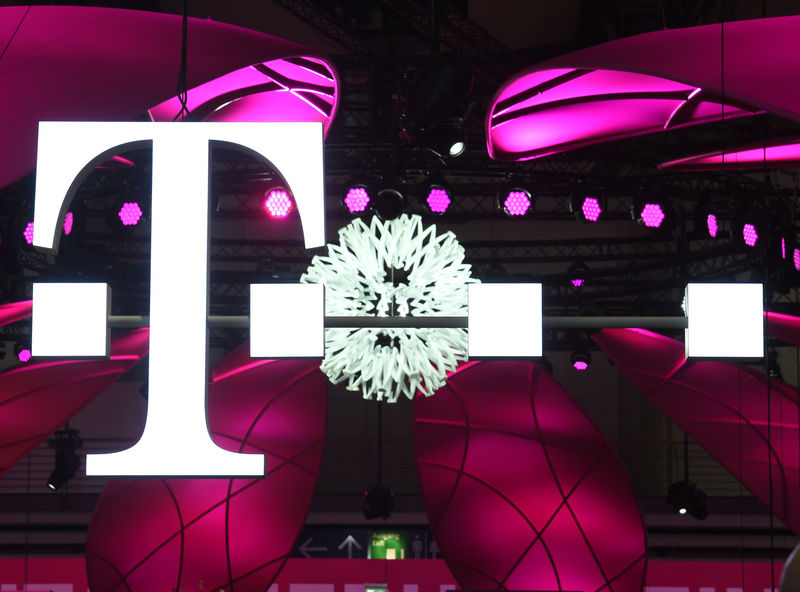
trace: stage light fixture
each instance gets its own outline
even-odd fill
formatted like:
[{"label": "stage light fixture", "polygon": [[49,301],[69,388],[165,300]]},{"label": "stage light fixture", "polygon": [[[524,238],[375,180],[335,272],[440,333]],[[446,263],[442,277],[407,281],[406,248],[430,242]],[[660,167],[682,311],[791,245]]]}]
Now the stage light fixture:
[{"label": "stage light fixture", "polygon": [[33,222],[28,222],[23,232],[23,236],[27,244],[32,244],[33,242],[34,226]]},{"label": "stage light fixture", "polygon": [[603,211],[603,207],[599,198],[595,196],[579,192],[574,194],[570,199],[570,210],[579,221],[594,223],[598,221]]},{"label": "stage light fixture", "polygon": [[140,204],[134,200],[130,202],[124,202],[118,212],[118,217],[124,226],[134,226],[138,224],[143,214]]},{"label": "stage light fixture", "polygon": [[632,210],[632,216],[638,223],[646,228],[663,232],[671,231],[675,227],[676,221],[676,217],[675,212],[671,205],[665,199],[649,197],[635,200]]},{"label": "stage light fixture", "polygon": [[68,423],[66,428],[55,432],[55,437],[48,440],[48,445],[55,450],[55,461],[53,470],[47,482],[47,487],[53,491],[61,489],[75,474],[79,468],[80,462],[76,449],[82,446],[82,442],[78,435],[78,430],[70,429]]},{"label": "stage light fixture", "polygon": [[719,225],[716,214],[710,213],[706,217],[706,226],[709,237],[716,238],[719,231]]},{"label": "stage light fixture", "polygon": [[706,505],[706,495],[703,491],[698,489],[694,483],[686,479],[672,483],[669,487],[667,495],[667,500],[675,512],[681,515],[690,515],[699,520],[705,520],[708,516],[708,511]]},{"label": "stage light fixture", "polygon": [[376,485],[369,490],[365,492],[362,501],[363,514],[365,518],[369,520],[381,517],[385,519],[389,518],[394,507],[394,494],[390,489],[381,485]]},{"label": "stage light fixture", "polygon": [[793,261],[794,267],[796,271],[800,271],[800,249],[796,248],[795,248],[793,252]]},{"label": "stage light fixture", "polygon": [[403,212],[405,208],[405,197],[399,190],[392,188],[384,188],[379,191],[376,196],[373,203],[373,209],[378,216],[384,220],[392,220],[398,218]]},{"label": "stage light fixture", "polygon": [[532,197],[530,192],[523,188],[519,187],[512,187],[502,192],[500,198],[500,204],[507,215],[513,217],[520,217],[524,216],[533,209],[532,204]]},{"label": "stage light fixture", "polygon": [[585,350],[575,350],[571,355],[571,364],[574,369],[578,371],[583,371],[588,370],[591,364],[591,356],[589,352]]},{"label": "stage light fixture", "polygon": [[70,235],[72,231],[73,227],[74,220],[74,216],[72,212],[66,212],[63,226],[63,230],[65,235]]},{"label": "stage light fixture", "polygon": [[570,277],[570,283],[575,288],[582,288],[585,284],[586,279],[589,272],[588,268],[581,260],[577,260],[568,267],[567,272]]},{"label": "stage light fixture", "polygon": [[350,185],[343,200],[345,206],[351,214],[361,214],[366,210],[370,203],[370,194],[367,185],[362,183],[356,183],[351,185]]},{"label": "stage light fixture", "polygon": [[21,348],[17,353],[18,360],[23,363],[29,362],[32,356],[31,352],[29,348]]},{"label": "stage light fixture", "polygon": [[[739,213],[735,218],[733,226],[732,233],[734,240],[739,241],[745,246],[751,248],[761,247],[764,241],[767,240],[767,216],[765,210],[759,206]],[[780,242],[776,238],[774,243],[779,254]]]},{"label": "stage light fixture", "polygon": [[271,218],[283,218],[287,217],[292,208],[292,201],[289,191],[282,187],[273,187],[265,194],[264,207]]},{"label": "stage light fixture", "polygon": [[429,188],[426,200],[429,209],[431,213],[441,214],[446,212],[451,202],[449,192],[443,187],[437,187],[433,186]]}]

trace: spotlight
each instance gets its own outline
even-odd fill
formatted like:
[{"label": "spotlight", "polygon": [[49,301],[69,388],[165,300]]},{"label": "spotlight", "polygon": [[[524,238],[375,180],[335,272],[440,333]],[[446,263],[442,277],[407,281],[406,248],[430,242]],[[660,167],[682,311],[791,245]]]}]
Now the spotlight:
[{"label": "spotlight", "polygon": [[28,222],[23,232],[23,236],[27,244],[32,244],[34,231],[34,226],[33,222]]},{"label": "spotlight", "polygon": [[772,347],[768,349],[767,356],[767,371],[769,376],[775,378],[779,380],[783,380],[782,372],[779,364],[778,353],[777,349]]},{"label": "spotlight", "polygon": [[16,356],[21,363],[26,363],[31,360],[32,355],[30,349],[24,345],[20,344],[16,344],[14,350]]},{"label": "spotlight", "polygon": [[758,207],[739,214],[734,221],[733,235],[734,239],[742,241],[744,245],[750,248],[760,247],[763,241],[767,239],[766,226],[766,215],[763,208]]},{"label": "spotlight", "polygon": [[567,272],[570,277],[570,283],[575,288],[582,288],[585,284],[586,278],[589,272],[588,268],[582,261],[578,260],[569,266]]},{"label": "spotlight", "polygon": [[505,213],[509,216],[514,217],[520,217],[526,215],[532,208],[532,201],[530,192],[521,187],[514,187],[504,191],[501,195],[501,204]]},{"label": "spotlight", "polygon": [[674,228],[676,221],[676,217],[673,209],[664,199],[646,198],[641,198],[636,200],[632,209],[632,217],[641,225],[649,229],[663,231],[670,231]]},{"label": "spotlight", "polygon": [[373,209],[380,218],[384,220],[390,220],[395,219],[403,213],[405,206],[405,198],[401,192],[392,188],[384,188],[379,191],[376,196],[373,205]]},{"label": "spotlight", "polygon": [[586,222],[597,222],[603,210],[600,200],[596,197],[587,195],[574,194],[570,200],[570,210],[578,220]]},{"label": "spotlight", "polygon": [[74,216],[72,212],[67,212],[64,219],[63,228],[64,234],[68,236],[72,232],[74,220]]},{"label": "spotlight", "polygon": [[709,237],[716,238],[719,230],[719,225],[716,214],[710,213],[706,217],[706,226]]},{"label": "spotlight", "polygon": [[682,516],[688,514],[699,520],[705,520],[708,516],[708,512],[706,506],[706,494],[697,488],[695,484],[687,480],[683,480],[675,482],[669,486],[667,497],[667,501],[672,505],[674,511]]},{"label": "spotlight", "polygon": [[446,212],[451,203],[451,196],[449,187],[440,175],[436,174],[430,177],[424,191],[424,198],[428,211],[434,214],[442,214]]},{"label": "spotlight", "polygon": [[370,203],[370,195],[366,184],[358,183],[350,185],[350,186],[343,200],[344,204],[350,213],[355,214],[364,212]]},{"label": "spotlight", "polygon": [[265,194],[264,207],[268,213],[273,218],[284,218],[288,215],[292,208],[292,201],[289,192],[284,188],[280,187],[276,187],[271,189]]},{"label": "spotlight", "polygon": [[759,238],[759,234],[755,225],[749,222],[744,224],[742,232],[742,236],[744,241],[747,246],[751,247],[755,247],[758,242]]},{"label": "spotlight", "polygon": [[55,463],[54,468],[47,482],[47,486],[54,491],[61,489],[77,472],[80,461],[75,449],[82,446],[82,442],[78,435],[78,430],[70,429],[67,424],[66,429],[55,432],[55,437],[47,441],[48,445],[55,450]]},{"label": "spotlight", "polygon": [[137,225],[143,214],[140,204],[135,201],[130,202],[124,202],[118,212],[118,217],[124,226],[133,226]]},{"label": "spotlight", "polygon": [[394,507],[394,497],[393,493],[390,489],[380,485],[376,485],[369,490],[365,492],[362,502],[363,508],[363,514],[366,519],[373,519],[380,517],[388,520]]},{"label": "spotlight", "polygon": [[724,210],[724,203],[721,198],[714,194],[710,194],[699,204],[695,210],[694,227],[697,235],[709,238],[719,238],[723,237],[723,220],[720,212]]},{"label": "spotlight", "polygon": [[795,248],[793,252],[793,261],[794,267],[796,271],[800,271],[800,249],[796,248]]},{"label": "spotlight", "polygon": [[585,371],[590,367],[591,363],[591,357],[589,352],[584,350],[574,351],[571,356],[571,363],[574,369],[578,371]]}]

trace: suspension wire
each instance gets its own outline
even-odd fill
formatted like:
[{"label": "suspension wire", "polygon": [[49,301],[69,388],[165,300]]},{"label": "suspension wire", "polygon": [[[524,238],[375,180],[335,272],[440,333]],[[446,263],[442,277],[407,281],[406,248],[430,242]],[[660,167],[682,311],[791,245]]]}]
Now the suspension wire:
[{"label": "suspension wire", "polygon": [[177,97],[180,103],[180,109],[173,119],[175,121],[188,118],[189,113],[187,102],[188,89],[187,76],[188,36],[188,0],[182,0],[182,30],[180,56],[180,64],[177,87]]}]

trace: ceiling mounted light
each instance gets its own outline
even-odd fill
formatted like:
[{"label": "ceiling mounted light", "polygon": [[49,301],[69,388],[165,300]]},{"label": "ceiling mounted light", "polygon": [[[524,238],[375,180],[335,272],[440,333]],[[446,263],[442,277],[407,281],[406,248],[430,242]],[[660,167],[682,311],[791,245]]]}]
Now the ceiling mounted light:
[{"label": "ceiling mounted light", "polygon": [[571,355],[571,364],[574,369],[578,371],[587,371],[591,364],[591,356],[589,352],[585,350],[575,350]]},{"label": "ceiling mounted light", "polygon": [[632,218],[637,221],[640,225],[651,230],[663,232],[671,232],[675,227],[677,221],[675,211],[665,198],[652,197],[640,197],[635,200],[631,210]]},{"label": "ceiling mounted light", "polygon": [[343,200],[344,205],[351,214],[360,214],[365,212],[370,203],[370,194],[367,184],[363,183],[352,183],[349,186]]},{"label": "ceiling mounted light", "polygon": [[604,209],[600,199],[594,195],[590,195],[580,191],[573,194],[570,200],[570,210],[579,221],[593,223],[598,221]]},{"label": "ceiling mounted light", "polygon": [[117,214],[123,226],[136,226],[144,214],[139,203],[135,201],[127,201],[122,204]]},{"label": "ceiling mounted light", "polygon": [[429,178],[427,184],[423,190],[423,198],[428,211],[433,214],[441,215],[447,211],[451,204],[451,195],[449,186],[440,174],[436,173]]},{"label": "ceiling mounted light", "polygon": [[393,220],[399,217],[403,212],[405,208],[405,197],[399,190],[392,188],[383,188],[377,194],[373,202],[373,211],[383,220]]},{"label": "ceiling mounted light", "polygon": [[733,239],[746,247],[750,248],[761,247],[764,241],[767,240],[767,215],[762,207],[758,206],[741,212],[735,217],[733,228]]},{"label": "ceiling mounted light", "polygon": [[286,218],[292,209],[292,200],[289,191],[282,187],[271,188],[265,195],[264,207],[268,214],[273,218]]},{"label": "ceiling mounted light", "polygon": [[55,449],[55,460],[53,470],[47,482],[47,487],[53,491],[61,489],[75,474],[79,468],[80,462],[76,449],[82,446],[82,442],[78,435],[78,430],[70,429],[68,423],[65,430],[55,431],[55,437],[48,441],[48,446]]},{"label": "ceiling mounted light", "polygon": [[695,484],[687,480],[683,480],[672,483],[669,487],[667,497],[668,502],[672,506],[674,511],[680,515],[690,515],[699,520],[705,520],[708,516],[708,511],[706,505],[706,495],[703,491],[698,489]]},{"label": "ceiling mounted light", "polygon": [[585,284],[586,279],[589,273],[589,269],[582,261],[578,260],[571,264],[567,270],[569,277],[570,284],[575,288],[582,288]]},{"label": "ceiling mounted light", "polygon": [[31,351],[29,347],[19,343],[15,345],[15,354],[20,363],[26,363],[30,361],[32,357]]},{"label": "ceiling mounted light", "polygon": [[532,204],[532,197],[530,192],[523,188],[519,187],[512,187],[501,191],[499,198],[499,205],[508,216],[513,217],[521,217],[526,215],[533,209]]}]

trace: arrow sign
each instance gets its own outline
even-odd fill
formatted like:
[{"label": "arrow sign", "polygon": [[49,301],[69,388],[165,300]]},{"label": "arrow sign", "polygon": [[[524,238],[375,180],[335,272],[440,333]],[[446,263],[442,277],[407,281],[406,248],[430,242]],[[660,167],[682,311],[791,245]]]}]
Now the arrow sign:
[{"label": "arrow sign", "polygon": [[344,540],[337,548],[341,551],[346,545],[347,549],[347,555],[349,559],[352,559],[354,545],[360,551],[362,547],[356,540],[352,535],[348,535]]},{"label": "arrow sign", "polygon": [[311,558],[310,552],[317,551],[323,552],[327,552],[328,548],[326,547],[313,547],[309,546],[314,538],[310,537],[302,544],[298,548],[299,552],[306,558]]}]

